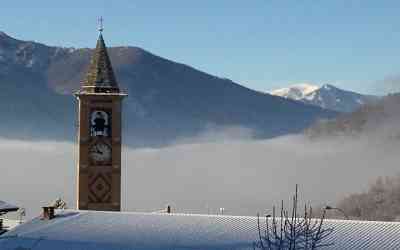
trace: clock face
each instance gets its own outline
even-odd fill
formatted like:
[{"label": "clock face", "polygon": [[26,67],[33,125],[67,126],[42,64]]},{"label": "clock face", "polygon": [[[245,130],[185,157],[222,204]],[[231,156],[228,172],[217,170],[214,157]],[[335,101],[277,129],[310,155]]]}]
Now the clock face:
[{"label": "clock face", "polygon": [[110,146],[104,143],[100,142],[97,143],[93,145],[92,145],[89,151],[89,154],[92,160],[96,162],[105,162],[110,160],[111,158],[111,150]]}]

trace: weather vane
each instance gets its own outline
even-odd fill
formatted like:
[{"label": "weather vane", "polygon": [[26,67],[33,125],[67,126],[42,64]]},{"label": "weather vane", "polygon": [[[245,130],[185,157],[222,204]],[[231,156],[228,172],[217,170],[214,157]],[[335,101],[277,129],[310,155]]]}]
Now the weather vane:
[{"label": "weather vane", "polygon": [[100,33],[102,33],[104,29],[103,22],[104,20],[102,16],[98,19],[99,25],[98,29]]}]

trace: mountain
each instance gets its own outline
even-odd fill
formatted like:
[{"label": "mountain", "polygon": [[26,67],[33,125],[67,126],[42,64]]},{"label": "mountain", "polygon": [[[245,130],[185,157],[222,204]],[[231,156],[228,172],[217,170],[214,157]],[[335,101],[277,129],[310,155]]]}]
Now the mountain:
[{"label": "mountain", "polygon": [[336,87],[332,85],[327,84],[320,87],[314,85],[306,84],[300,84],[298,85],[294,85],[289,87],[271,91],[271,94],[279,96],[286,98],[300,101],[304,103],[321,107],[325,109],[348,113],[354,111],[359,108],[363,105],[370,103],[376,102],[380,97],[369,95],[365,95],[354,92],[341,89]]},{"label": "mountain", "polygon": [[[129,95],[124,101],[124,122],[123,126],[125,143],[135,146],[154,146],[167,145],[181,139],[201,134],[206,130],[220,130],[226,127],[239,127],[251,130],[258,139],[299,132],[320,118],[334,117],[336,113],[312,106],[248,89],[234,82],[204,73],[189,66],[162,58],[137,47],[114,47],[109,49],[109,53],[117,79],[121,88],[126,90]],[[4,33],[0,33],[0,113],[3,121],[0,125],[0,136],[4,137],[30,139],[60,139],[75,140],[76,124],[76,102],[72,94],[77,89],[87,70],[92,50],[85,48],[81,49],[54,47],[30,41],[21,41],[11,37]]]},{"label": "mountain", "polygon": [[312,125],[304,132],[311,137],[315,138],[327,136],[346,135],[353,135],[357,136],[362,135],[368,135],[377,134],[381,137],[392,138],[400,138],[400,130],[398,125],[400,120],[400,93],[395,93],[384,97],[378,101],[363,106],[354,112],[338,115],[335,119],[321,120]]}]

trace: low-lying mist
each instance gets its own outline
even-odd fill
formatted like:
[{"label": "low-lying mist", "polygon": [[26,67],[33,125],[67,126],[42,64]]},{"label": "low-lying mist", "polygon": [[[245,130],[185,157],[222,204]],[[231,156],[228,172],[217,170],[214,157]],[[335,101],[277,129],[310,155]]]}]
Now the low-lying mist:
[{"label": "low-lying mist", "polygon": [[[252,140],[247,136],[243,139],[228,140],[230,134],[225,132],[221,138],[213,132],[204,135],[223,139],[211,142],[205,138],[197,140],[187,139],[186,143],[159,149],[144,148],[140,149],[123,148],[123,209],[131,211],[157,211],[171,204],[173,211],[216,214],[222,206],[226,214],[243,215],[252,215],[269,210],[282,199],[288,204],[296,183],[300,184],[300,197],[303,202],[310,202],[316,206],[323,204],[334,204],[349,193],[363,191],[378,176],[390,176],[398,173],[400,140],[377,135],[354,137],[335,137],[318,140],[310,140],[302,136],[289,136],[267,140]],[[37,142],[30,142],[0,139],[0,157],[2,161],[0,176],[0,199],[26,208],[29,217],[37,215],[40,211],[40,207],[59,197],[64,198],[72,209],[75,205],[76,146],[70,143],[45,141]],[[231,132],[238,133],[234,128]]]}]

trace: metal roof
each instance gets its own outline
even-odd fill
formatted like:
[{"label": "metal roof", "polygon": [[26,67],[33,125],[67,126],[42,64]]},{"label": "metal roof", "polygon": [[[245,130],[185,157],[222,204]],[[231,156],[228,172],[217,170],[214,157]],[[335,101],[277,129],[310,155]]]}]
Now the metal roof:
[{"label": "metal roof", "polygon": [[17,206],[10,204],[6,202],[0,200],[0,214],[3,213],[11,212],[16,211],[19,209]]},{"label": "metal roof", "polygon": [[[100,250],[104,249],[111,250],[130,250],[189,249],[193,250],[222,249],[253,249],[253,243],[258,240],[257,217],[204,215],[170,214],[138,213],[114,212],[80,211],[65,210],[67,211],[57,211],[57,217],[52,220],[42,220],[38,218],[17,227],[13,230],[0,237],[0,249],[8,250],[21,249],[44,250],[50,249],[67,250]],[[335,244],[324,249],[400,249],[400,223],[392,222],[376,222],[333,220],[326,220],[323,224],[327,227],[333,227],[334,231],[327,240]]]}]

